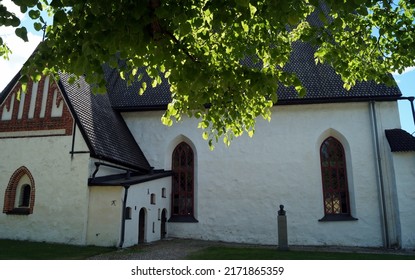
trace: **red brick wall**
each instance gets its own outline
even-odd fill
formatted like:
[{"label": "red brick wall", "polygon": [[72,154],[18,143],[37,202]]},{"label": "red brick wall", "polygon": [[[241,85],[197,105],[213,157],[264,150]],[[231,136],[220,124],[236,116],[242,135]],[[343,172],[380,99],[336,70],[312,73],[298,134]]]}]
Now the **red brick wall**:
[{"label": "red brick wall", "polygon": [[[64,135],[71,135],[73,127],[73,119],[58,87],[55,81],[45,85],[45,78],[44,76],[38,85],[35,107],[33,119],[29,119],[29,111],[32,94],[33,82],[30,81],[27,85],[22,118],[18,119],[20,101],[16,99],[17,95],[21,89],[21,85],[19,82],[9,94],[5,101],[0,107],[0,132],[42,131],[50,130],[65,129]],[[63,102],[63,112],[61,117],[51,117],[53,97],[56,88],[58,92],[58,95],[56,99],[56,106]],[[46,111],[44,118],[40,117],[42,102],[43,91],[45,86],[49,86],[47,93]],[[8,110],[13,109],[12,117],[11,120],[2,120],[2,116],[4,107]],[[13,108],[11,108],[13,93],[15,98]],[[26,135],[23,137],[30,137],[30,134]],[[7,136],[0,136],[1,139]]]}]

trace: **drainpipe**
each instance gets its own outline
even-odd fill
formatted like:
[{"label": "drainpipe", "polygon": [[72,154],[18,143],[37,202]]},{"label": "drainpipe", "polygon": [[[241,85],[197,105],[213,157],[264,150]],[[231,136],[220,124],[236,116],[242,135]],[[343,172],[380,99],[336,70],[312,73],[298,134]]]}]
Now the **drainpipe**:
[{"label": "drainpipe", "polygon": [[125,235],[125,224],[126,206],[128,194],[128,190],[130,186],[128,185],[124,185],[126,186],[123,186],[125,191],[124,192],[124,196],[122,213],[121,228],[121,234],[119,247],[122,248],[123,246]]},{"label": "drainpipe", "polygon": [[390,244],[389,245],[389,240],[388,223],[386,215],[385,199],[385,195],[383,177],[382,159],[381,158],[378,130],[377,120],[376,113],[375,101],[371,100],[370,103],[370,115],[372,127],[373,140],[375,156],[376,166],[377,180],[379,195],[379,199],[381,220],[383,240],[385,248],[389,248]]}]

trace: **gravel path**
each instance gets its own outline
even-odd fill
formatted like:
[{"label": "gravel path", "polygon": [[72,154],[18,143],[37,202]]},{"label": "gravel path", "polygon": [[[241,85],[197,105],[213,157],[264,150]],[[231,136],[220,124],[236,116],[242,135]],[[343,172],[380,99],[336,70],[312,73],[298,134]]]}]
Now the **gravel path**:
[{"label": "gravel path", "polygon": [[[137,245],[133,247],[122,249],[106,254],[96,256],[89,258],[92,260],[177,260],[186,259],[187,255],[202,249],[213,246],[224,246],[237,247],[235,246],[251,247],[272,248],[277,249],[277,246],[265,245],[254,245],[235,243],[228,243],[216,241],[207,241],[187,239],[165,239],[155,242]],[[377,248],[344,247],[302,246],[290,246],[290,250],[313,251],[340,252],[367,253],[404,254],[413,255],[415,259],[415,251],[408,251]]]},{"label": "gravel path", "polygon": [[[219,244],[219,242],[206,241],[182,239],[166,239],[150,243],[137,245],[126,249],[119,249],[118,251],[106,254],[95,256],[89,259],[102,260],[176,260],[185,259],[188,254],[202,249],[211,246]],[[137,252],[129,253],[133,250],[137,250]]]}]

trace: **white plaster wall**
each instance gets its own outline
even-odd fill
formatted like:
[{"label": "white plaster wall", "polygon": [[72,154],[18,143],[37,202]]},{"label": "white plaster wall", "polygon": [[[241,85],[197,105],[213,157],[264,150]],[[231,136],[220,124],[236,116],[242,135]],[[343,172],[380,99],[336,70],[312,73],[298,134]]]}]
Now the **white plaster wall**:
[{"label": "white plaster wall", "polygon": [[[125,239],[124,246],[126,247],[134,245],[138,243],[138,235],[139,213],[141,208],[145,208],[146,217],[145,220],[145,227],[144,242],[151,242],[161,239],[161,214],[163,209],[167,209],[167,217],[169,217],[170,210],[171,178],[169,177],[151,181],[131,186],[128,191],[128,197],[126,207],[131,207],[132,211],[131,220],[126,220],[125,227]],[[154,192],[156,199],[155,204],[150,204],[150,197]],[[162,188],[166,188],[166,197],[162,197]],[[167,235],[169,235],[169,224],[167,224]]]},{"label": "white plaster wall", "polygon": [[[269,244],[277,244],[277,212],[280,204],[284,204],[287,212],[289,244],[319,245],[378,246],[383,246],[374,152],[368,102],[333,104],[278,106],[274,107],[272,121],[258,120],[254,137],[249,139],[246,135],[234,140],[229,148],[218,142],[214,151],[210,151],[207,142],[201,138],[202,131],[197,128],[197,120],[187,119],[170,127],[166,127],[160,123],[161,112],[130,112],[123,115],[127,123],[151,165],[157,168],[171,169],[171,154],[176,144],[185,139],[195,147],[196,175],[195,191],[196,206],[195,213],[198,223],[168,223],[170,236],[238,242]],[[358,221],[338,222],[318,222],[324,215],[322,195],[319,149],[322,140],[332,133],[342,137],[348,158],[348,176],[351,193],[351,206],[353,215]],[[391,102],[378,105],[378,113],[383,121],[379,129],[399,127],[399,117],[396,104]]]},{"label": "white plaster wall", "polygon": [[[26,166],[33,176],[35,183],[35,200],[33,214],[29,215],[8,215],[0,212],[0,238],[41,241],[75,244],[86,244],[86,234],[88,195],[87,183],[89,154],[76,154],[72,159],[70,154],[72,141],[72,136],[54,136],[52,137],[43,137],[0,139],[0,209],[3,210],[5,190],[14,171],[22,166]],[[88,150],[78,130],[77,135],[75,150]]]},{"label": "white plaster wall", "polygon": [[398,152],[393,154],[393,158],[395,167],[395,173],[397,180],[397,189],[399,204],[399,209],[401,229],[402,248],[415,248],[415,202],[415,152]]},{"label": "white plaster wall", "polygon": [[88,225],[87,236],[87,244],[91,245],[113,247],[117,247],[120,241],[123,198],[123,187],[119,186],[90,186],[89,203]]},{"label": "white plaster wall", "polygon": [[[145,226],[144,243],[152,242],[161,239],[161,212],[164,208],[170,213],[170,194],[171,190],[170,183],[170,177],[160,179],[133,185],[128,188],[126,207],[131,207],[131,219],[125,219],[125,229],[123,247],[127,247],[132,246],[138,243],[138,235],[139,215],[140,209],[145,208]],[[90,186],[90,193],[89,219],[88,226],[87,243],[93,245],[118,247],[121,243],[121,235],[123,211],[123,205],[125,189],[121,186]],[[155,204],[151,204],[150,198],[151,194],[155,194]],[[162,197],[162,189],[166,187],[166,197]]]}]

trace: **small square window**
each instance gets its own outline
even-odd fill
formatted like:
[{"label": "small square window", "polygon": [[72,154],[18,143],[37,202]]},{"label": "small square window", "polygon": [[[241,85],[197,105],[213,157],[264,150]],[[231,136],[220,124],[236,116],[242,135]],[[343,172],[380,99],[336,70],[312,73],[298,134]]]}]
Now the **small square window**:
[{"label": "small square window", "polygon": [[132,217],[132,208],[130,207],[126,207],[125,214],[125,218],[126,220],[130,220]]}]

